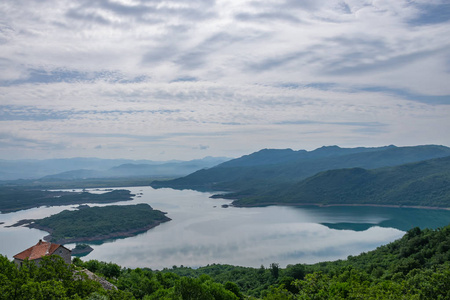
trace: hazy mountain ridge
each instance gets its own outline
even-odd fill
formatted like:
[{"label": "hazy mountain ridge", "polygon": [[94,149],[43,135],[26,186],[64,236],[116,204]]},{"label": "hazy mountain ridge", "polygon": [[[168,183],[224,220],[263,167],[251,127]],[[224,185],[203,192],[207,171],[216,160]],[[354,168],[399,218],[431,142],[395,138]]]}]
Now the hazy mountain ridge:
[{"label": "hazy mountain ridge", "polygon": [[166,161],[137,160],[121,159],[79,158],[56,159],[40,160],[0,160],[0,180],[33,179],[43,178],[44,180],[61,179],[101,178],[114,177],[153,176],[183,176],[200,169],[212,167],[230,159],[223,157],[204,157],[206,158],[187,161],[180,161],[176,160]]},{"label": "hazy mountain ridge", "polygon": [[256,190],[267,190],[279,185],[292,184],[321,172],[329,170],[347,168],[357,168],[373,169],[384,167],[393,166],[435,158],[450,156],[450,148],[444,146],[430,145],[423,146],[401,147],[390,146],[374,148],[341,148],[337,146],[324,147],[311,151],[295,151],[288,149],[283,150],[265,149],[221,164],[207,170],[200,170],[187,176],[168,181],[154,181],[151,185],[155,187],[162,187],[200,189],[239,191],[246,191],[251,190],[250,195]]},{"label": "hazy mountain ridge", "polygon": [[[3,175],[1,178],[2,180],[9,179],[23,179],[38,178],[49,175],[74,170],[84,169],[99,170],[104,170],[125,163],[153,163],[153,161],[147,160],[110,159],[90,158],[77,157],[73,158],[50,159],[38,160],[29,159],[25,160],[0,160],[0,166]],[[9,174],[9,177],[5,177],[5,174]]]},{"label": "hazy mountain ridge", "polygon": [[335,145],[333,146],[323,146],[312,151],[300,150],[295,151],[291,149],[265,149],[222,163],[219,167],[236,167],[270,165],[288,163],[295,161],[312,160],[318,158],[322,158],[335,156],[339,156],[357,153],[377,151],[390,148],[396,148],[392,145],[384,147],[367,148],[363,147],[351,148],[341,148]]}]

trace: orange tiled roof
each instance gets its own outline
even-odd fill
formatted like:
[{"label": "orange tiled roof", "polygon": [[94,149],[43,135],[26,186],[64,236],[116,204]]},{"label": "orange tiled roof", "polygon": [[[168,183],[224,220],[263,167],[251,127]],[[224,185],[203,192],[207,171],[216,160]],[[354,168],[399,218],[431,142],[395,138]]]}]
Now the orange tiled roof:
[{"label": "orange tiled roof", "polygon": [[14,258],[22,260],[28,259],[29,260],[34,260],[42,257],[43,256],[52,255],[61,245],[57,244],[53,244],[49,242],[45,242],[41,240],[39,240],[39,242],[35,245],[13,256]]}]

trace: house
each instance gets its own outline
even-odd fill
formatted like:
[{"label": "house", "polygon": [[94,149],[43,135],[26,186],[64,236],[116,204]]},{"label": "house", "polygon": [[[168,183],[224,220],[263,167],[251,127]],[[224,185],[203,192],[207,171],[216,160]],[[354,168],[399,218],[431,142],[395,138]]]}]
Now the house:
[{"label": "house", "polygon": [[62,257],[65,263],[70,264],[71,262],[71,252],[72,251],[61,245],[43,241],[39,239],[39,242],[35,245],[13,256],[14,258],[14,262],[19,266],[21,266],[23,261],[27,259],[30,261],[34,261],[38,264],[43,256],[56,255]]}]

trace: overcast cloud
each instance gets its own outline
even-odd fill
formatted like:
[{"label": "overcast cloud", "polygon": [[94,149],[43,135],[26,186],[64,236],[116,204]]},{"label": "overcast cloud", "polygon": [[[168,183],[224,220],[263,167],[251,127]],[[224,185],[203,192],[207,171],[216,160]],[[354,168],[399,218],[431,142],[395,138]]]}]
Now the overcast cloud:
[{"label": "overcast cloud", "polygon": [[313,149],[323,145],[360,146],[439,144],[450,146],[450,22],[450,4],[445,0],[325,0],[175,0],[171,1],[149,0],[49,0],[45,1],[3,0],[0,6],[0,159],[87,156],[162,160],[200,158],[208,155],[235,157],[265,148]]}]

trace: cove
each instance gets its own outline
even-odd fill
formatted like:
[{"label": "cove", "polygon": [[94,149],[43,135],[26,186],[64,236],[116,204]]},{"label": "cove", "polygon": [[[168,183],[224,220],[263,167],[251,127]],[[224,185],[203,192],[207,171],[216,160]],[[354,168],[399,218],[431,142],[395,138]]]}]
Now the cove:
[{"label": "cove", "polygon": [[[222,208],[232,201],[221,199],[210,199],[211,194],[189,190],[155,189],[148,187],[121,187],[129,190],[136,195],[132,201],[118,202],[113,205],[146,203],[157,209],[165,212],[172,220],[134,237],[107,241],[100,244],[90,244],[94,250],[82,260],[94,259],[116,263],[124,267],[146,267],[157,269],[181,265],[195,267],[216,263],[255,267],[263,265],[267,267],[274,262],[283,267],[289,264],[306,263],[344,259],[348,256],[366,252],[399,238],[409,229],[416,226],[423,228],[435,228],[447,225],[450,221],[450,211],[406,208],[366,207],[299,207],[277,206],[244,208],[230,207]],[[67,209],[75,209],[75,206],[44,207],[0,215],[0,236],[1,240],[0,253],[10,257],[35,243],[47,233],[35,229],[4,227],[22,219],[43,217]],[[67,247],[74,248],[75,244],[68,244]]]}]

